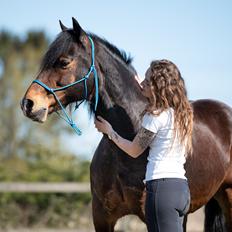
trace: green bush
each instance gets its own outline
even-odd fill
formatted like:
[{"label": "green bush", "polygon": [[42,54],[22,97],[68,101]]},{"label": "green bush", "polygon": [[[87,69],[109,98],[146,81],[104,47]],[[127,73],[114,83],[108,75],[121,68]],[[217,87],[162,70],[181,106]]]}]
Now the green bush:
[{"label": "green bush", "polygon": [[[32,227],[36,226],[55,227],[76,227],[80,225],[81,217],[90,217],[90,207],[91,197],[90,193],[18,193],[0,193],[0,228],[15,227]],[[43,153],[31,153],[28,155],[22,157],[14,156],[9,159],[2,159],[0,163],[0,180],[3,182],[62,182],[89,182],[89,161],[83,160],[73,155],[63,155],[58,152],[55,154],[50,154],[49,149],[43,149]]]}]

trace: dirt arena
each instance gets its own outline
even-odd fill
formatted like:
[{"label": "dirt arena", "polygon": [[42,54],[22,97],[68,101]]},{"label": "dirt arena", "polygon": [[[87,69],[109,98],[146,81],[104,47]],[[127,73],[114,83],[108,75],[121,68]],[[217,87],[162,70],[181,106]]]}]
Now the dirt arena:
[{"label": "dirt arena", "polygon": [[204,218],[204,214],[203,210],[205,209],[202,208],[198,210],[192,214],[190,214],[188,218],[187,229],[188,232],[203,232]]}]

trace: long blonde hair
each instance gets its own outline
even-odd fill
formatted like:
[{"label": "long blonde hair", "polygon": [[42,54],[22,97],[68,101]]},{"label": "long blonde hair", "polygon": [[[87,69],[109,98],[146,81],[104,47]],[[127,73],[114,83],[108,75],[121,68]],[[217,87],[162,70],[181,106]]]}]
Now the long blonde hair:
[{"label": "long blonde hair", "polygon": [[187,93],[184,80],[181,76],[180,72],[175,64],[170,61],[166,60],[160,60],[156,61],[152,61],[150,65],[150,81],[151,95],[150,102],[146,109],[146,111],[156,115],[158,115],[165,110],[171,107],[174,111],[174,131],[177,131],[180,142],[186,145],[186,149],[188,154],[192,154],[192,139],[193,117],[193,113],[191,105],[187,97]]}]

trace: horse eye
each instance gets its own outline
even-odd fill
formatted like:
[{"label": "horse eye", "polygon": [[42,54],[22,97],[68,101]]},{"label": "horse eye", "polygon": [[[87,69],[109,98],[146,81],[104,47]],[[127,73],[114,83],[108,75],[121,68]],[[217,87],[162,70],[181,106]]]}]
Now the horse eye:
[{"label": "horse eye", "polygon": [[70,59],[60,59],[59,62],[59,66],[64,69],[67,68],[68,64],[69,65],[71,61]]}]

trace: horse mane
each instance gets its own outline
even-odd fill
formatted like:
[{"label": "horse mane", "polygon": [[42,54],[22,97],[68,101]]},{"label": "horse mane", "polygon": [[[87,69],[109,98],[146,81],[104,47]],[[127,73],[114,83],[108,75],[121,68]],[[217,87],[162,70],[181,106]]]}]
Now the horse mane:
[{"label": "horse mane", "polygon": [[[68,29],[67,31],[59,33],[55,40],[52,43],[49,47],[42,60],[40,69],[48,69],[54,65],[56,61],[61,55],[66,53],[70,48],[72,42],[77,42],[75,36],[75,34],[72,29]],[[127,65],[131,67],[131,65],[133,58],[129,55],[123,50],[120,50],[115,46],[107,41],[107,40],[100,37],[95,34],[91,33],[86,34],[90,36],[94,39],[105,45],[111,52],[117,56]]]},{"label": "horse mane", "polygon": [[88,33],[88,35],[95,39],[106,46],[112,53],[118,56],[121,60],[125,62],[125,64],[130,65],[131,65],[131,64],[133,60],[133,59],[130,54],[128,54],[123,50],[119,49],[114,45],[110,43],[110,42],[105,39],[100,37],[95,34],[91,33]]}]

